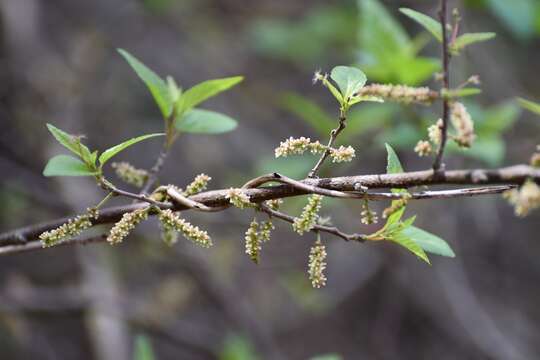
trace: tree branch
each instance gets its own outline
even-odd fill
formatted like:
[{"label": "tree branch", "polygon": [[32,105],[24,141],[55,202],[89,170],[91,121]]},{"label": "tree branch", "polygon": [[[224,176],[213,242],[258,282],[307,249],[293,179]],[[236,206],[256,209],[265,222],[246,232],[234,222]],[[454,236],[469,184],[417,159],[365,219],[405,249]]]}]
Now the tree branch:
[{"label": "tree branch", "polygon": [[[524,165],[517,165],[510,167],[487,170],[483,169],[446,171],[442,176],[436,176],[433,170],[428,170],[395,174],[364,175],[317,179],[305,179],[299,183],[306,185],[329,190],[355,192],[364,186],[371,189],[394,188],[406,188],[427,185],[449,184],[470,185],[487,185],[494,184],[521,185],[525,180],[531,179],[540,184],[540,169]],[[37,240],[41,233],[58,227],[68,221],[69,217],[55,220],[14,230],[0,235],[0,247],[11,245],[18,245]],[[245,193],[249,196],[251,202],[258,203],[268,200],[309,194],[311,192],[289,185],[279,185],[268,187],[245,189]],[[462,196],[469,196],[498,193],[507,189],[498,187],[490,189],[478,189],[474,190],[466,189],[437,192],[432,191],[413,193],[413,198],[418,200]],[[102,209],[98,218],[92,221],[94,225],[113,223],[118,221],[124,213],[133,211],[149,205],[145,203],[138,203]],[[208,207],[229,206],[228,189],[222,189],[204,192],[188,198],[194,202],[203,204]],[[164,209],[169,208],[179,211],[189,209],[187,205],[167,203],[161,203],[160,208]],[[393,199],[387,195],[375,193],[367,193],[362,196],[372,200]]]}]

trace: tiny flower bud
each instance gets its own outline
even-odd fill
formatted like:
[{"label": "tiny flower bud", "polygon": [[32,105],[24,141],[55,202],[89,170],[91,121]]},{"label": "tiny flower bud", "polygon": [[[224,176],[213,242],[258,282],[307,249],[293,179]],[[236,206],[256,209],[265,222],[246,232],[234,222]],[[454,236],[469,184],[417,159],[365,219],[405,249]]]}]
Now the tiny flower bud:
[{"label": "tiny flower bud", "polygon": [[520,217],[525,217],[533,210],[540,207],[540,188],[533,180],[528,180],[522,185],[520,189],[514,189],[506,191],[503,195],[504,198],[507,199],[510,204],[514,205],[515,210],[515,214]]},{"label": "tiny flower bud", "polygon": [[281,205],[282,203],[283,205],[283,200],[281,199],[273,199],[265,202],[267,206],[271,209],[275,211],[277,211]]},{"label": "tiny flower bud", "polygon": [[385,209],[382,216],[385,220],[387,218],[401,209],[408,204],[408,202],[411,197],[411,196],[408,192],[407,194],[403,194],[403,196],[401,199],[392,201],[391,206]]},{"label": "tiny flower bud", "polygon": [[428,141],[422,140],[420,140],[415,147],[414,150],[418,155],[422,157],[425,156],[429,156],[432,152],[433,150],[431,145]]}]

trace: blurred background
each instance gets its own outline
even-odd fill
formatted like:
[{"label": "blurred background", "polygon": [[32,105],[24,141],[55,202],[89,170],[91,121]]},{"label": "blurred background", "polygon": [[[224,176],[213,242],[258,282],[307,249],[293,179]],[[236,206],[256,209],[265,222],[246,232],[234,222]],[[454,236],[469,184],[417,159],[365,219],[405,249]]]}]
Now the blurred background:
[{"label": "blurred background", "polygon": [[[457,254],[455,260],[433,256],[431,268],[395,244],[357,245],[324,235],[328,253],[328,284],[323,290],[312,289],[306,274],[307,258],[314,235],[295,236],[288,224],[278,223],[271,242],[264,246],[261,265],[255,266],[244,253],[243,236],[253,214],[233,209],[217,214],[184,214],[189,220],[209,231],[216,245],[205,251],[184,240],[169,248],[161,242],[155,219],[143,224],[119,247],[102,244],[54,249],[0,257],[0,358],[5,359],[206,359],[236,360],[267,359],[536,359],[540,353],[540,273],[539,212],[520,220],[499,196],[411,203],[406,212],[418,215],[417,225],[446,239]],[[161,75],[173,75],[184,89],[209,78],[245,75],[245,82],[208,102],[204,107],[226,113],[240,121],[237,131],[218,136],[182,135],[174,147],[160,179],[183,187],[202,171],[212,177],[211,188],[237,186],[248,179],[272,170],[302,179],[316,159],[305,157],[275,161],[272,150],[287,136],[308,136],[325,141],[338,113],[335,101],[324,88],[310,84],[314,70],[328,71],[337,64],[356,64],[367,73],[369,81],[437,86],[432,74],[440,69],[439,44],[397,9],[405,5],[436,17],[438,1],[188,0],[0,0],[0,124],[0,231],[83,211],[104,195],[88,178],[45,178],[40,174],[49,156],[64,152],[45,129],[46,121],[72,133],[83,134],[91,148],[104,149],[130,137],[161,130],[162,120],[149,92],[114,49],[125,48]],[[493,167],[526,162],[540,140],[540,119],[516,106],[515,96],[540,100],[540,0],[469,0],[449,2],[461,10],[463,31],[496,31],[496,40],[469,47],[452,65],[452,82],[455,87],[476,73],[482,80],[483,94],[466,100],[480,137],[468,153],[451,148],[447,167]],[[397,149],[406,171],[430,168],[431,159],[419,158],[412,151],[417,140],[426,137],[426,126],[440,117],[440,107],[406,107],[390,104],[370,104],[356,107],[340,142],[355,146],[357,157],[351,164],[325,167],[322,176],[385,172],[385,141]],[[376,230],[361,227],[358,202],[325,200],[323,213],[348,232]],[[126,151],[120,157],[138,167],[150,167],[159,151],[159,141],[146,141]],[[284,209],[298,215],[306,199],[287,199]]]}]

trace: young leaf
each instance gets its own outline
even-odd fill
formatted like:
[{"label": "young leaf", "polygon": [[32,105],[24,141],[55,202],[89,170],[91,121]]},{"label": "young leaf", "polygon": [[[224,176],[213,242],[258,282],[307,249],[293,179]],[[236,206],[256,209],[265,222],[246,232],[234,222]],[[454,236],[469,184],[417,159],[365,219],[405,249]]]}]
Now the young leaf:
[{"label": "young leaf", "polygon": [[462,35],[458,37],[452,45],[451,50],[455,53],[461,51],[465,47],[474,43],[480,42],[487,41],[496,37],[496,34],[492,32],[485,32],[483,33],[467,33]]},{"label": "young leaf", "polygon": [[540,104],[522,98],[518,98],[518,103],[524,108],[536,114],[540,115]]},{"label": "young leaf", "polygon": [[401,12],[421,25],[428,31],[440,42],[442,42],[442,28],[441,23],[431,17],[424,14],[408,8],[399,8],[400,12]]},{"label": "young leaf", "polygon": [[209,98],[214,96],[238,84],[243,80],[243,76],[235,76],[226,78],[209,80],[199,83],[183,93],[177,104],[177,113],[182,114],[196,106]]},{"label": "young leaf", "polygon": [[143,335],[138,335],[135,340],[134,351],[134,360],[154,360],[156,359],[149,339]]},{"label": "young leaf", "polygon": [[399,159],[397,155],[393,149],[389,144],[385,144],[387,152],[387,174],[391,174],[400,173],[404,172],[403,168]]},{"label": "young leaf", "polygon": [[163,133],[157,133],[151,134],[141,136],[128,140],[110,148],[105,151],[99,156],[99,161],[101,167],[109,160],[114,156],[125,149],[137,143],[146,139],[158,136],[163,136]]},{"label": "young leaf", "polygon": [[61,130],[50,124],[47,124],[47,128],[59,143],[78,156],[88,163],[93,164],[95,163],[95,159],[86,146],[80,142],[80,138],[76,136],[67,133]]},{"label": "young leaf", "polygon": [[330,76],[336,83],[338,86],[344,99],[347,100],[356,93],[366,84],[367,78],[365,74],[359,69],[354,67],[342,66],[337,66],[332,69]]},{"label": "young leaf", "polygon": [[71,156],[67,155],[57,155],[50,159],[47,164],[43,172],[43,175],[48,177],[55,176],[92,176],[98,173],[89,168],[86,164],[79,160]]},{"label": "young leaf", "polygon": [[[387,157],[387,174],[392,174],[405,172],[399,159],[397,155],[393,149],[390,145],[386,143]],[[388,217],[387,221],[384,227],[385,229],[389,226],[396,223],[400,220],[406,209],[405,205],[398,210],[394,213]],[[403,189],[392,189],[391,191],[395,193],[407,193],[407,190]],[[400,200],[396,200],[392,201],[393,205]]]},{"label": "young leaf", "polygon": [[402,233],[416,242],[424,251],[432,253],[437,255],[454,258],[455,254],[446,241],[437,236],[426,231],[413,226],[409,226],[404,229]]},{"label": "young leaf", "polygon": [[133,56],[123,49],[118,49],[118,51],[130,65],[139,77],[147,86],[157,104],[164,118],[166,118],[170,116],[172,112],[173,104],[169,88],[165,82],[155,73]]},{"label": "young leaf", "polygon": [[231,131],[236,128],[237,124],[236,120],[233,119],[226,115],[212,111],[200,109],[193,109],[182,117],[177,119],[175,125],[177,130],[189,133],[210,134],[218,134]]},{"label": "young leaf", "polygon": [[428,259],[427,255],[420,245],[408,236],[402,231],[394,234],[392,236],[389,240],[394,242],[404,247],[411,252],[421,259],[430,264],[429,257]]}]

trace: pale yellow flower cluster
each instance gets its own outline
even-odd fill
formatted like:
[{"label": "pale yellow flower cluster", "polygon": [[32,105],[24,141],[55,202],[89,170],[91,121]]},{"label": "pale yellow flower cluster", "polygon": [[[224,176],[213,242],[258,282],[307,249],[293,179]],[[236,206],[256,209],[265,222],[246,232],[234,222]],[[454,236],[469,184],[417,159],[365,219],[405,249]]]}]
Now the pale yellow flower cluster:
[{"label": "pale yellow flower cluster", "polygon": [[428,156],[432,153],[433,149],[429,141],[421,140],[420,140],[415,147],[414,150],[420,157]]},{"label": "pale yellow flower cluster", "polygon": [[319,238],[312,247],[311,246],[308,264],[308,272],[309,278],[314,288],[320,288],[326,285],[327,278],[324,273],[327,265],[326,261],[327,253],[325,247],[321,242]]},{"label": "pale yellow flower cluster", "polygon": [[362,210],[360,214],[361,216],[361,223],[366,224],[364,225],[369,225],[378,223],[378,217],[376,213],[369,208],[369,201],[365,200],[362,205]]},{"label": "pale yellow flower cluster", "polygon": [[237,207],[241,209],[243,209],[251,205],[250,199],[249,198],[242,189],[236,188],[230,188],[227,193],[226,198],[229,199],[230,203]]},{"label": "pale yellow flower cluster", "polygon": [[450,119],[455,130],[456,130],[456,134],[453,139],[460,147],[469,148],[471,147],[476,137],[474,130],[474,124],[471,117],[466,108],[463,104],[458,102],[454,102],[451,107]]},{"label": "pale yellow flower cluster", "polygon": [[380,97],[387,100],[399,102],[407,104],[413,103],[430,104],[439,97],[438,93],[426,87],[413,87],[401,85],[379,84],[373,84],[363,87],[358,93],[359,96],[371,96]]},{"label": "pale yellow flower cluster", "polygon": [[346,146],[341,146],[337,149],[331,148],[330,151],[330,155],[332,159],[332,162],[337,163],[346,162],[350,162],[355,156],[355,149],[350,146],[344,147]]},{"label": "pale yellow flower cluster", "polygon": [[411,197],[411,195],[407,193],[408,194],[403,194],[403,196],[401,199],[392,201],[391,206],[385,209],[384,210],[382,216],[385,219],[395,213],[402,208],[407,205]]},{"label": "pale yellow flower cluster", "polygon": [[77,236],[85,230],[92,226],[91,218],[97,218],[98,216],[97,210],[93,209],[88,209],[88,214],[80,215],[72,219],[69,219],[68,222],[63,224],[57,228],[40,234],[39,238],[41,241],[43,247],[48,247],[53,246],[66,239]]},{"label": "pale yellow flower cluster", "polygon": [[319,216],[318,213],[321,207],[322,200],[323,196],[315,194],[310,196],[307,204],[304,208],[302,213],[299,217],[294,219],[293,227],[294,231],[295,231],[301,235],[305,232],[311,231],[317,222]]},{"label": "pale yellow flower cluster", "polygon": [[182,193],[186,196],[190,196],[198,193],[202,191],[206,190],[208,183],[212,178],[207,175],[203,173],[196,176],[194,180],[187,186],[185,191]]},{"label": "pale yellow flower cluster", "polygon": [[309,151],[313,154],[318,154],[323,153],[328,149],[333,162],[336,163],[352,161],[355,156],[355,150],[350,146],[341,146],[338,148],[330,148],[327,146],[322,144],[318,141],[312,142],[310,138],[301,137],[296,139],[297,138],[290,137],[290,138],[280,143],[279,147],[275,149],[275,157],[286,157],[292,155],[301,155],[308,151]]},{"label": "pale yellow flower cluster", "polygon": [[442,131],[443,123],[442,119],[439,119],[435,124],[428,127],[428,135],[429,139],[433,144],[438,145],[441,143],[442,135]]},{"label": "pale yellow flower cluster", "polygon": [[250,258],[253,262],[257,264],[259,263],[262,239],[258,231],[259,229],[259,223],[254,218],[245,234],[245,252]]},{"label": "pale yellow flower cluster", "polygon": [[202,230],[198,227],[191,224],[186,220],[181,218],[175,213],[169,209],[159,211],[158,217],[165,232],[173,230],[180,233],[185,237],[190,240],[199,245],[206,248],[212,246],[212,241],[210,237],[207,232]]},{"label": "pale yellow flower cluster", "polygon": [[518,189],[514,189],[506,191],[503,195],[509,202],[509,203],[513,205],[517,216],[524,217],[529,214],[532,210],[540,208],[540,188],[533,180],[528,180]]},{"label": "pale yellow flower cluster", "polygon": [[141,222],[147,219],[148,215],[149,208],[147,207],[145,208],[136,210],[132,212],[126,213],[122,216],[121,220],[116,223],[110,231],[107,240],[111,245],[117,244],[122,242],[124,238],[128,236],[131,231]]},{"label": "pale yellow flower cluster", "polygon": [[308,151],[312,153],[323,153],[327,148],[318,141],[312,143],[310,138],[303,137],[297,138],[291,137],[280,143],[279,147],[275,149],[275,157],[286,157],[292,155],[301,155]]},{"label": "pale yellow flower cluster", "polygon": [[147,171],[142,169],[137,169],[127,162],[114,162],[111,166],[115,171],[116,175],[122,180],[127,183],[133,185],[137,187],[142,187],[148,178],[149,175]]}]

